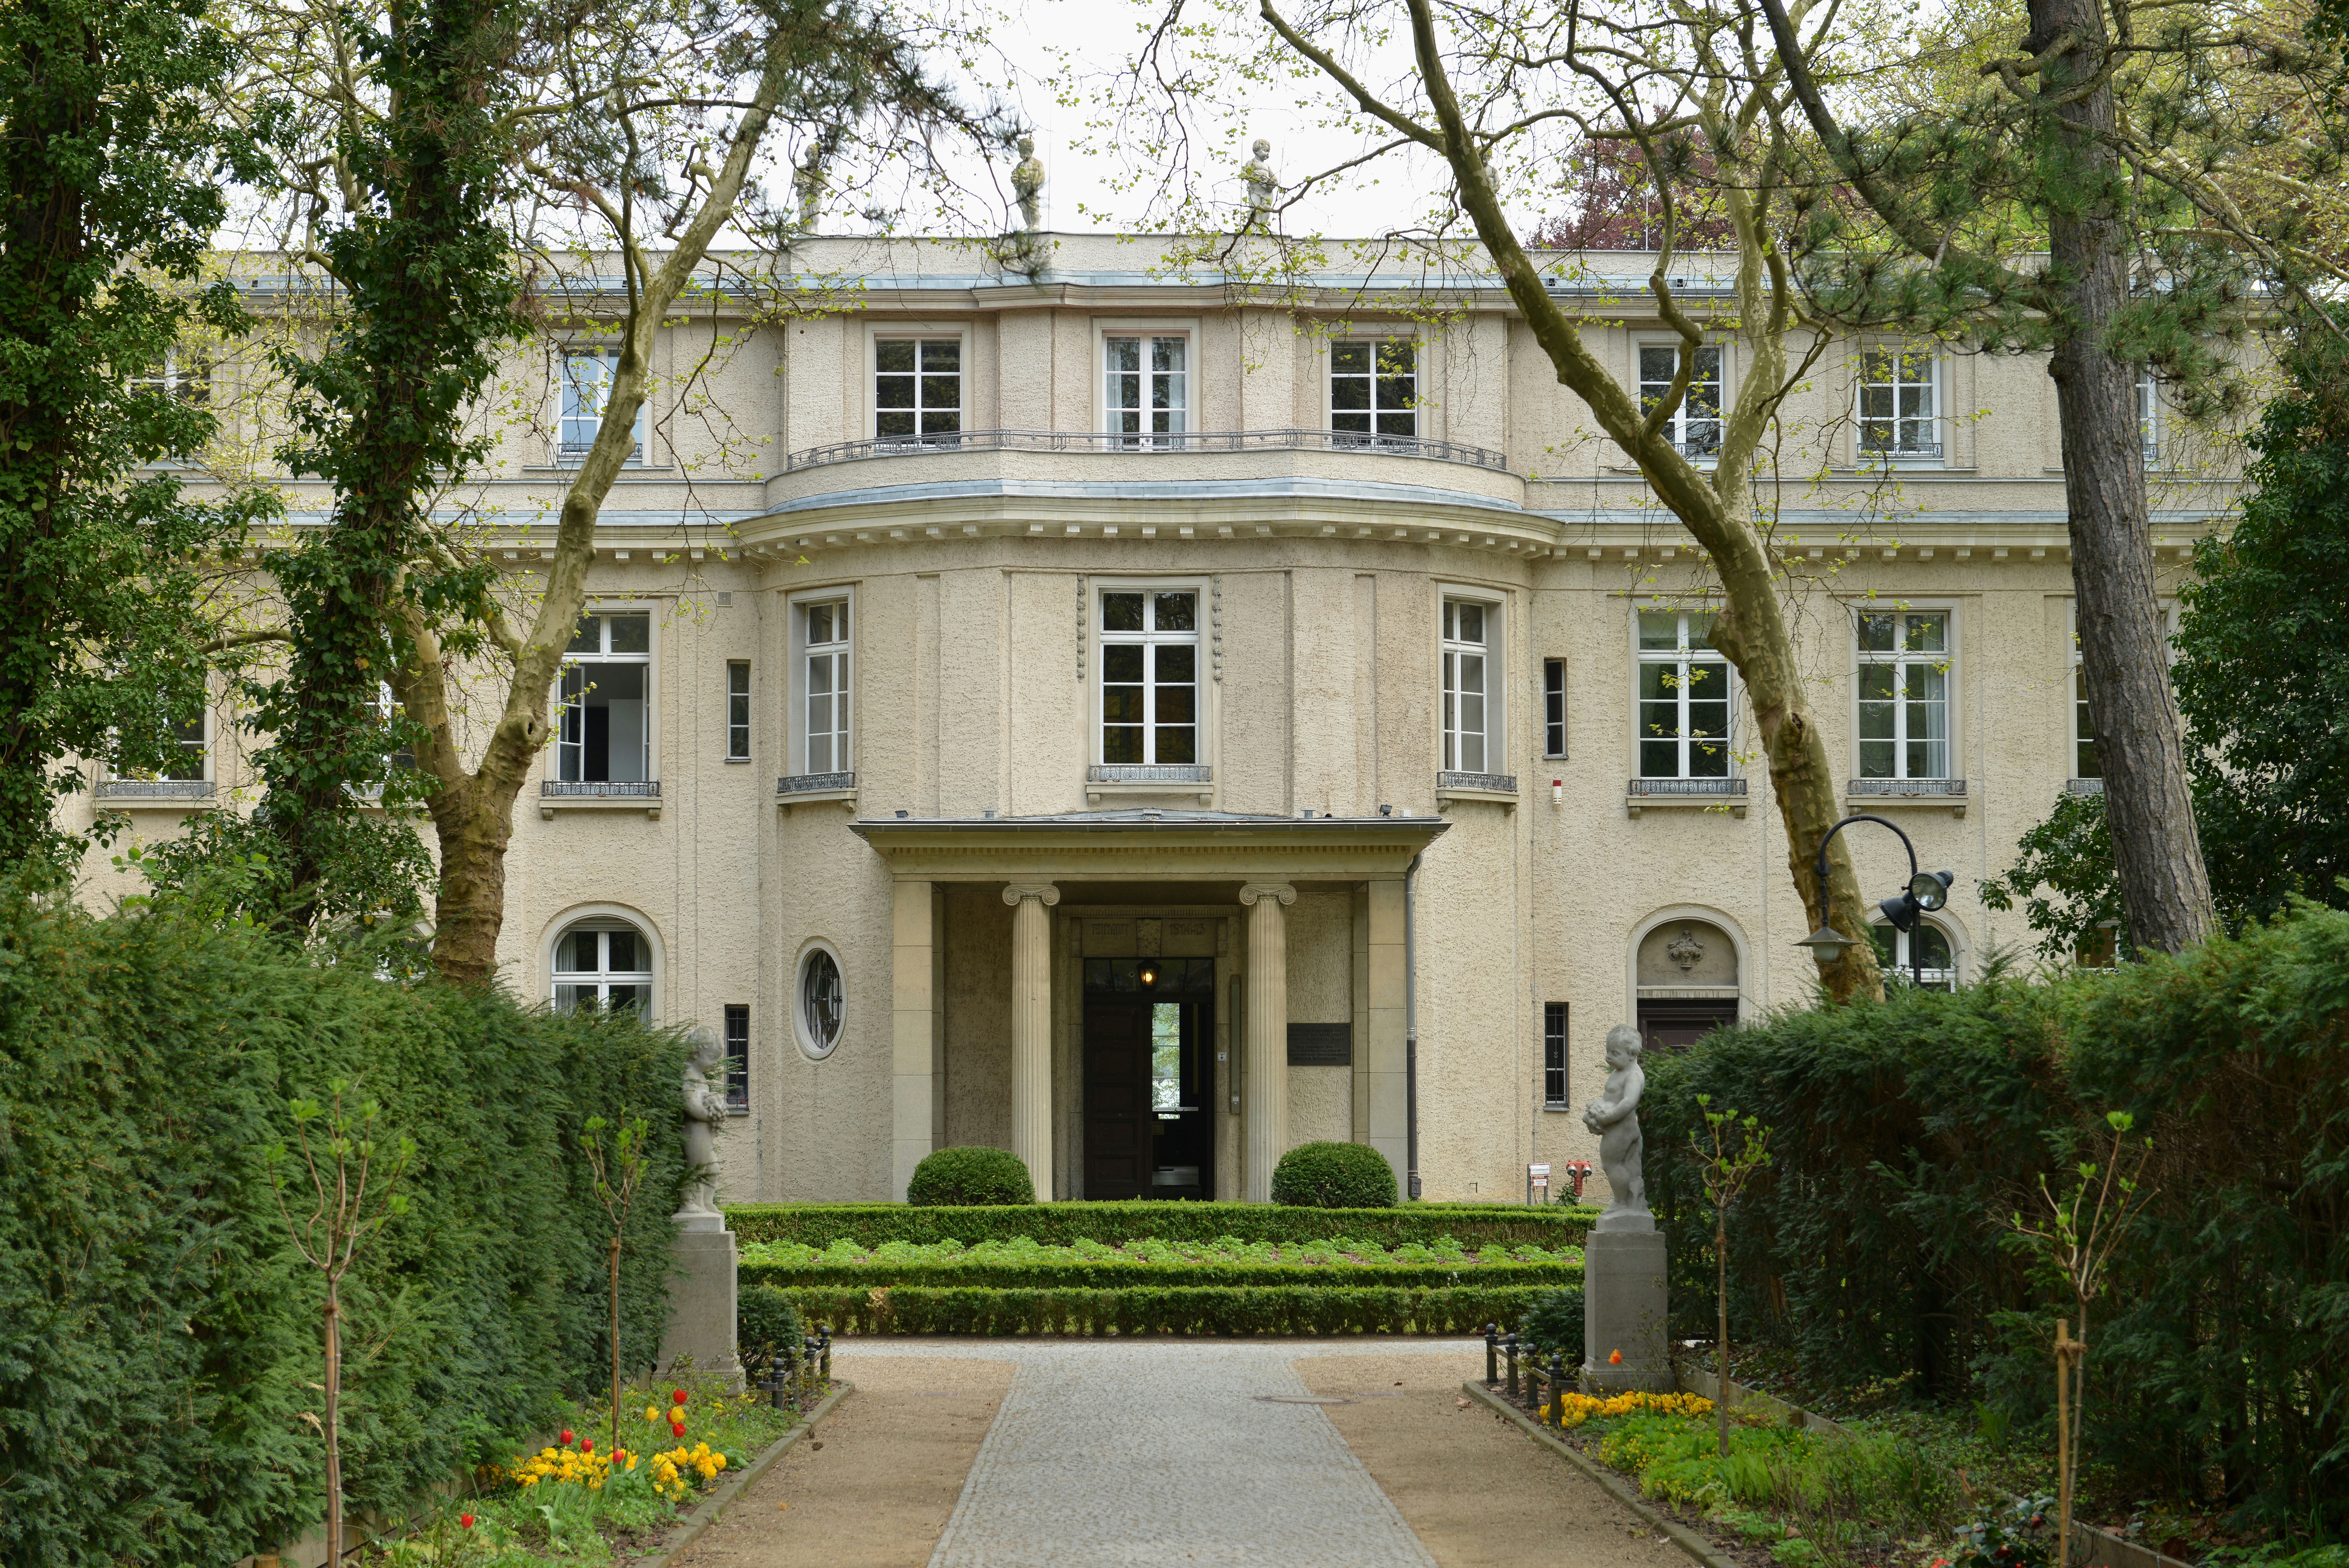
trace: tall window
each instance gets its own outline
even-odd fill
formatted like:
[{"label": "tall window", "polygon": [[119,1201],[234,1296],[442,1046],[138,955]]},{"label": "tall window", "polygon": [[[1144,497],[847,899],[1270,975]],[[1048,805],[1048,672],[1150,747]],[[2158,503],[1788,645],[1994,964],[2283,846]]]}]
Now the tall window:
[{"label": "tall window", "polygon": [[652,981],[650,946],[643,934],[620,921],[584,921],[566,929],[557,940],[554,970],[554,999],[557,1010],[569,1011],[582,1007],[615,1012],[649,1010]]},{"label": "tall window", "polygon": [[[596,438],[616,372],[617,353],[605,351],[566,351],[560,357],[560,407],[557,450],[559,462],[573,463],[584,460]],[[627,460],[638,462],[642,459],[646,408],[640,402],[636,414],[633,447]]]},{"label": "tall window", "polygon": [[1727,779],[1730,771],[1729,727],[1731,691],[1727,662],[1711,649],[1712,613],[1665,609],[1638,612],[1639,716],[1639,776],[1647,779]]},{"label": "tall window", "polygon": [[750,670],[748,663],[737,661],[727,664],[728,698],[726,757],[728,760],[747,760],[750,756]]},{"label": "tall window", "polygon": [[1177,438],[1187,430],[1187,338],[1181,336],[1112,336],[1104,339],[1106,366],[1104,403],[1110,433],[1123,438],[1117,444],[1139,448],[1181,445]]},{"label": "tall window", "polygon": [[1949,734],[1950,614],[1945,611],[1861,614],[1857,619],[1858,666],[1858,738],[1860,778],[1943,779],[1949,777]]},{"label": "tall window", "polygon": [[2148,469],[2155,465],[2160,449],[2159,406],[2156,381],[2149,366],[2138,366],[2135,387],[2137,407],[2145,464]]},{"label": "tall window", "polygon": [[1865,457],[1904,458],[1939,458],[1941,454],[1938,418],[1936,359],[1931,351],[1904,348],[1872,348],[1863,352],[1858,415],[1860,453]]},{"label": "tall window", "polygon": [[637,781],[649,779],[650,615],[645,613],[585,614],[570,645],[561,681],[561,712],[557,745],[558,779],[566,781]]},{"label": "tall window", "polygon": [[1544,1048],[1543,1091],[1545,1107],[1562,1109],[1570,1104],[1567,1053],[1568,1006],[1565,1002],[1548,1002],[1544,1004]]},{"label": "tall window", "polygon": [[2095,732],[2089,703],[2083,656],[2075,632],[2073,640],[2072,663],[2074,735],[2073,778],[2082,779],[2101,779],[2101,767],[2095,745]]},{"label": "tall window", "polygon": [[852,699],[849,603],[843,601],[804,605],[804,668],[805,772],[820,774],[851,771],[851,737]]},{"label": "tall window", "polygon": [[1567,756],[1566,702],[1566,660],[1547,658],[1544,662],[1545,739],[1544,757],[1561,759]]},{"label": "tall window", "polygon": [[1102,722],[1101,761],[1110,765],[1183,765],[1199,762],[1197,678],[1198,659],[1197,594],[1194,591],[1113,590],[1102,593]]},{"label": "tall window", "polygon": [[[1887,924],[1871,925],[1870,935],[1880,969],[1896,983],[1917,983],[1926,989],[1948,991],[1955,987],[1956,971],[1951,943],[1945,932],[1921,920],[1913,933],[1902,933]],[[1910,966],[1912,952],[1918,967],[1913,973]]]},{"label": "tall window", "polygon": [[1486,772],[1491,735],[1487,672],[1489,606],[1474,601],[1446,599],[1442,610],[1442,658],[1444,771]]},{"label": "tall window", "polygon": [[880,438],[943,436],[961,431],[963,383],[960,338],[883,338],[874,343],[874,435]]},{"label": "tall window", "polygon": [[1333,341],[1330,352],[1331,428],[1336,432],[1409,439],[1416,437],[1415,345],[1408,341]]},{"label": "tall window", "polygon": [[[1667,428],[1671,441],[1688,457],[1709,457],[1718,453],[1721,439],[1722,352],[1718,346],[1701,346],[1694,352],[1694,363],[1685,396]],[[1640,347],[1640,396],[1643,415],[1663,401],[1677,373],[1681,348],[1676,345],[1650,345]]]},{"label": "tall window", "polygon": [[750,1108],[749,1064],[750,1046],[750,1007],[746,1005],[725,1005],[723,1014],[726,1062],[727,1105],[730,1111],[747,1112]]}]

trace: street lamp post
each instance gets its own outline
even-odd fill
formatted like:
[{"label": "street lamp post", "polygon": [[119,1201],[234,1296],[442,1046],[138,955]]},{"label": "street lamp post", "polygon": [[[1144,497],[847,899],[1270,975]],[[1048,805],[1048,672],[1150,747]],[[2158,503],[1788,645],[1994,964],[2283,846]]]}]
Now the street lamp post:
[{"label": "street lamp post", "polygon": [[[1901,895],[1878,902],[1878,907],[1893,928],[1909,935],[1912,983],[1921,988],[1921,960],[1915,934],[1922,914],[1944,908],[1955,875],[1951,871],[1920,873],[1914,844],[1896,823],[1873,814],[1855,814],[1834,824],[1823,837],[1818,850],[1816,872],[1824,909],[1832,913],[1827,890],[1827,846],[1845,827],[1862,821],[1878,823],[1892,830],[1901,840],[1910,861],[1911,875]],[[1822,926],[1796,944],[1808,947],[1822,965],[1838,962],[1847,949],[1858,944],[1836,931],[1824,917]]]}]

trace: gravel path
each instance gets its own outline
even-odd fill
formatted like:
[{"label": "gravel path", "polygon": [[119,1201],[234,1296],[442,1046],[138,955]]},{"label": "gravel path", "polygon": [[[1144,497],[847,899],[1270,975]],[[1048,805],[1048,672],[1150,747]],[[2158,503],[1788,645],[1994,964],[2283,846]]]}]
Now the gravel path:
[{"label": "gravel path", "polygon": [[1292,1366],[1299,1357],[1436,1355],[1464,1367],[1482,1341],[1032,1341],[872,1338],[839,1343],[834,1358],[842,1376],[854,1381],[859,1361],[894,1357],[968,1357],[1014,1362],[1017,1371],[929,1562],[932,1568],[1056,1568],[1071,1565],[1247,1564],[1254,1568],[1436,1568],[1430,1554],[1320,1408]]}]

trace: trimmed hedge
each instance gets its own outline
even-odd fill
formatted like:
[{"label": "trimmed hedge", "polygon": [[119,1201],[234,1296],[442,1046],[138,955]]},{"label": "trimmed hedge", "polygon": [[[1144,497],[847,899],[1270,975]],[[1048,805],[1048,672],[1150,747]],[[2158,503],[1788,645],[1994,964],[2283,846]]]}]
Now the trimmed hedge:
[{"label": "trimmed hedge", "polygon": [[1339,1141],[1314,1141],[1288,1150],[1277,1162],[1270,1182],[1270,1197],[1275,1203],[1309,1207],[1358,1209],[1392,1206],[1399,1192],[1393,1171],[1384,1157],[1368,1145]]},{"label": "trimmed hedge", "polygon": [[805,1321],[855,1332],[945,1335],[1226,1335],[1463,1334],[1479,1331],[1487,1321],[1513,1322],[1554,1287],[1534,1285],[1416,1289],[1327,1285],[1251,1287],[1140,1287],[1087,1290],[799,1286],[790,1290]]},{"label": "trimmed hedge", "polygon": [[1071,1290],[1175,1287],[1401,1288],[1442,1288],[1466,1278],[1496,1285],[1579,1285],[1581,1264],[1517,1263],[1482,1264],[1157,1264],[1139,1262],[1009,1264],[743,1264],[739,1268],[740,1280],[780,1286],[896,1287]]},{"label": "trimmed hedge", "polygon": [[377,1135],[413,1138],[407,1212],[368,1239],[343,1288],[348,1363],[342,1408],[345,1475],[353,1511],[395,1507],[552,1421],[568,1395],[591,1395],[606,1378],[605,1217],[578,1140],[585,1118],[626,1110],[650,1119],[649,1165],[630,1217],[621,1303],[624,1360],[649,1362],[663,1327],[679,1166],[681,1040],[626,1021],[557,1017],[490,993],[378,977],[375,954],[297,952],[250,928],[221,927],[150,905],[99,919],[59,897],[0,884],[0,1562],[60,1568],[226,1563],[294,1541],[323,1517],[323,1447],[307,1421],[322,1374],[319,1275],[297,1262],[263,1165],[264,1148],[292,1136],[288,1099],[326,1096],[329,1078],[364,1073],[360,1092],[383,1103]]},{"label": "trimmed hedge", "polygon": [[952,1240],[967,1244],[1026,1236],[1042,1244],[1065,1245],[1083,1239],[1116,1243],[1154,1237],[1177,1242],[1212,1242],[1226,1236],[1247,1242],[1311,1244],[1340,1235],[1394,1245],[1451,1238],[1474,1250],[1491,1245],[1579,1246],[1599,1211],[1588,1207],[1411,1204],[1391,1209],[1327,1210],[1246,1203],[1134,1201],[1098,1202],[1062,1202],[987,1208],[920,1207],[896,1204],[772,1204],[728,1206],[729,1223],[744,1243],[791,1241],[823,1248],[843,1239],[873,1248],[895,1241],[926,1243]]},{"label": "trimmed hedge", "polygon": [[984,1206],[1034,1203],[1034,1186],[1026,1165],[1012,1152],[989,1146],[962,1146],[934,1150],[920,1161],[908,1183],[907,1202],[926,1206]]}]

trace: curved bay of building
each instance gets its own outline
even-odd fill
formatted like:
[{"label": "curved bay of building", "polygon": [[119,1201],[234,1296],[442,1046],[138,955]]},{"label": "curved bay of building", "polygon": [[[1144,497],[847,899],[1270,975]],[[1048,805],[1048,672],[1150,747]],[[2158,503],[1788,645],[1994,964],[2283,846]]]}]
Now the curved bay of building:
[{"label": "curved bay of building", "polygon": [[[1730,674],[1705,645],[1706,565],[1565,393],[1502,299],[1462,287],[1440,326],[1405,312],[1233,304],[1229,289],[1133,277],[975,284],[919,270],[854,308],[751,332],[698,394],[765,441],[766,479],[719,461],[678,389],[650,409],[639,455],[599,524],[591,609],[552,746],[515,823],[502,958],[519,993],[638,1006],[725,1036],[740,1121],[722,1144],[721,1190],[737,1200],[885,1200],[935,1146],[1014,1148],[1052,1197],[1261,1197],[1279,1150],[1315,1138],[1368,1141],[1436,1198],[1523,1199],[1530,1166],[1595,1158],[1578,1109],[1598,1092],[1606,1029],[1635,1021],[1656,1049],[1808,997],[1813,975],[1767,773]],[[1812,454],[1770,493],[1815,705],[1856,810],[1893,816],[1958,889],[1932,928],[1887,944],[1930,984],[1959,983],[2023,928],[1984,909],[1976,889],[2063,791],[2095,788],[2092,730],[2076,686],[2060,468],[2044,368],[1949,355],[1889,368],[1860,344],[1795,412]],[[97,782],[143,834],[239,801],[246,739],[214,719],[198,779]],[[558,495],[567,363],[556,356],[549,427],[510,440],[488,499],[512,520]],[[2158,493],[2157,552],[2168,573],[2225,503],[2226,483],[2179,474]],[[1649,325],[1637,297],[1593,313],[1593,339],[1637,382]],[[1896,892],[1909,867],[1891,834],[1855,841],[1864,886]],[[517,573],[535,569],[543,534],[503,521],[490,549]],[[1733,345],[1715,370],[1733,395]]]}]

